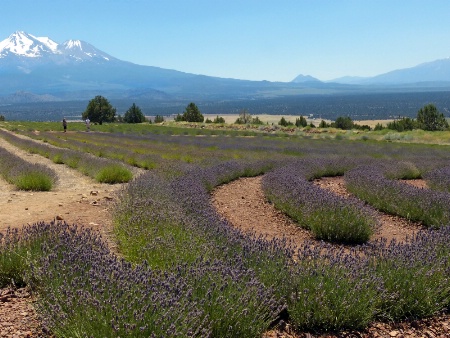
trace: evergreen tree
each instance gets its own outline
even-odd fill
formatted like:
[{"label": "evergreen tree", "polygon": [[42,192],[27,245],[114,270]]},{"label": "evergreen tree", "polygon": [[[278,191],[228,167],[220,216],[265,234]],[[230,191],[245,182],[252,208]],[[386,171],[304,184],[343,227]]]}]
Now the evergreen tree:
[{"label": "evergreen tree", "polygon": [[145,122],[145,117],[140,108],[133,103],[131,107],[125,113],[123,118],[124,122],[129,123],[140,123]]},{"label": "evergreen tree", "polygon": [[175,121],[200,122],[204,122],[204,117],[201,113],[199,109],[193,102],[189,103],[182,115],[178,114],[175,118]]},{"label": "evergreen tree", "polygon": [[88,117],[91,122],[96,123],[102,124],[104,122],[111,122],[115,121],[116,108],[113,108],[109,102],[105,97],[98,95],[94,99],[90,100],[86,109],[82,114],[82,119],[86,120]]},{"label": "evergreen tree", "polygon": [[334,124],[335,128],[337,128],[345,130],[349,130],[353,128],[353,122],[350,117],[343,117],[341,116],[337,118]]},{"label": "evergreen tree", "polygon": [[302,116],[299,117],[301,118],[297,118],[295,123],[296,127],[306,127],[307,125],[307,120]]},{"label": "evergreen tree", "polygon": [[439,112],[437,108],[432,104],[428,104],[419,110],[417,114],[417,121],[419,128],[429,131],[444,130],[450,127],[445,118],[443,114]]}]

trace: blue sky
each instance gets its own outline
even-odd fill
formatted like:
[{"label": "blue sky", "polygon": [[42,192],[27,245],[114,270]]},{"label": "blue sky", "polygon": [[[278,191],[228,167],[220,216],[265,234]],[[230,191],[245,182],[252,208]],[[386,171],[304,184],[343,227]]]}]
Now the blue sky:
[{"label": "blue sky", "polygon": [[372,76],[396,69],[412,67],[421,63],[450,57],[450,1],[446,0],[165,0],[73,0],[69,1],[49,0],[0,0],[0,41],[19,29],[36,36],[47,36],[59,43],[69,39],[83,40],[119,59],[139,64],[179,70],[184,72],[230,78],[277,81],[290,81],[299,74],[310,75],[325,81],[344,76]]}]

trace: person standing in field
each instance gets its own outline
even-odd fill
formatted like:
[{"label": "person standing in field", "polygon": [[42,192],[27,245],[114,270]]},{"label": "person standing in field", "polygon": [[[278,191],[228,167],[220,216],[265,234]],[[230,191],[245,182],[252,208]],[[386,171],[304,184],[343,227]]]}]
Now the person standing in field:
[{"label": "person standing in field", "polygon": [[90,122],[89,118],[86,118],[85,122],[86,124],[87,132],[91,131],[90,130]]},{"label": "person standing in field", "polygon": [[64,117],[62,121],[64,132],[66,132],[67,128],[67,122],[65,118]]}]

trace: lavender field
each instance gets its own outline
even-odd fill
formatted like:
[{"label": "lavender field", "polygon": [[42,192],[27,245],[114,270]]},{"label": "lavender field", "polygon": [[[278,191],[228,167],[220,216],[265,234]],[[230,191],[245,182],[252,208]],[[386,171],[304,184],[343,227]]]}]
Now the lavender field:
[{"label": "lavender field", "polygon": [[[38,223],[0,234],[0,285],[29,285],[37,296],[37,308],[47,328],[57,337],[260,337],[271,328],[282,327],[287,323],[298,332],[338,332],[342,330],[362,330],[375,321],[395,321],[428,317],[446,311],[450,305],[450,200],[449,184],[450,146],[339,139],[313,139],[304,135],[192,130],[188,128],[142,127],[118,129],[110,125],[89,133],[76,130],[63,134],[43,125],[40,130],[11,125],[7,128],[30,138],[25,142],[3,130],[0,136],[19,147],[53,158],[63,165],[70,165],[72,158],[86,158],[121,172],[131,165],[145,170],[144,174],[116,182],[130,182],[121,190],[112,212],[114,239],[118,245],[119,255],[111,252],[102,238],[88,228],[61,223]],[[271,240],[239,231],[217,212],[211,202],[211,190],[238,178],[263,175],[263,188],[267,199],[303,227],[312,232],[315,240],[306,243],[299,249],[289,245],[289,239]],[[421,223],[425,228],[403,242],[370,239],[377,227],[377,220],[366,205]],[[345,200],[312,184],[314,178],[344,176],[347,187],[359,200]],[[406,185],[398,180],[425,179],[430,189],[422,189]],[[98,177],[89,170],[80,170],[88,176]]]}]

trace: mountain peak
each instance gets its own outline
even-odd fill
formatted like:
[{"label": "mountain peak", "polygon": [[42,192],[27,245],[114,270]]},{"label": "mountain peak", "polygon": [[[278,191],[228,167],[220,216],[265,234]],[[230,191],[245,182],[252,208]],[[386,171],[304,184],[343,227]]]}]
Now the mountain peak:
[{"label": "mountain peak", "polygon": [[71,49],[75,48],[82,49],[82,41],[78,40],[68,40],[64,42],[63,45],[65,49]]},{"label": "mountain peak", "polygon": [[8,55],[12,54],[20,56],[36,58],[37,57],[41,57],[45,54],[50,53],[57,53],[57,48],[58,44],[50,39],[46,37],[37,37],[27,33],[23,31],[17,31],[12,34],[6,39],[0,42],[0,58],[6,57]]},{"label": "mountain peak", "polygon": [[305,75],[301,74],[294,79],[290,82],[297,83],[314,82],[322,82],[316,78],[313,77],[309,75]]},{"label": "mountain peak", "polygon": [[63,53],[72,57],[78,60],[90,60],[99,59],[102,61],[109,61],[115,58],[99,50],[90,44],[86,42],[79,40],[68,40],[59,46],[59,48]]}]

